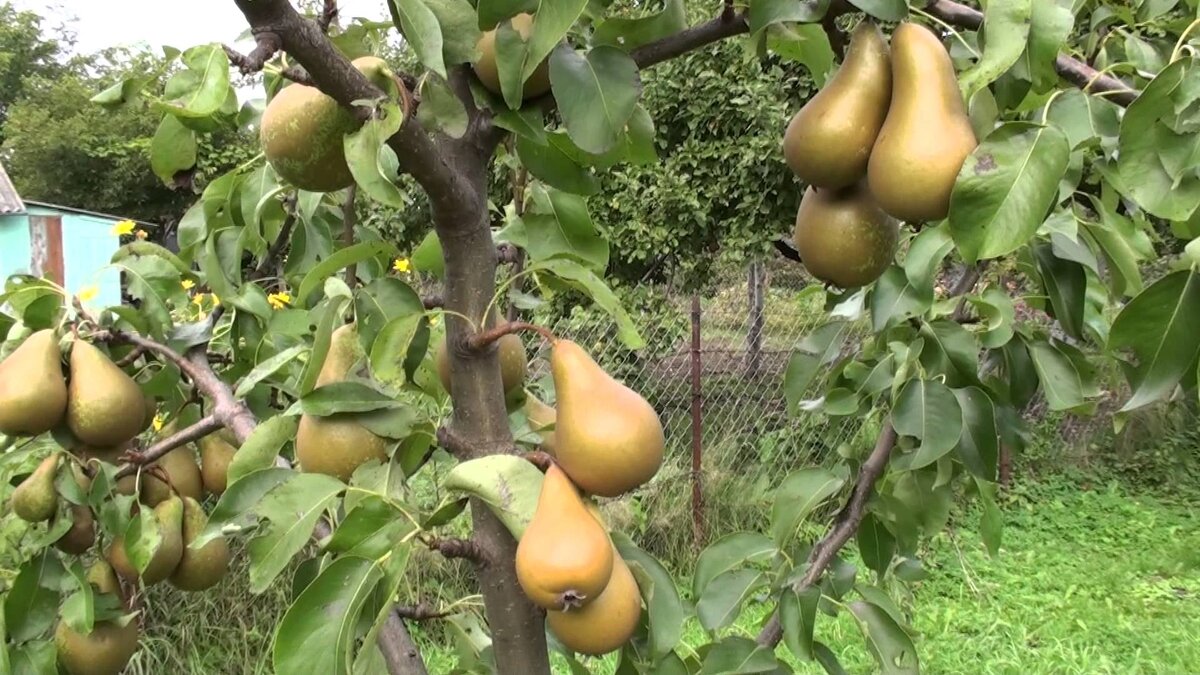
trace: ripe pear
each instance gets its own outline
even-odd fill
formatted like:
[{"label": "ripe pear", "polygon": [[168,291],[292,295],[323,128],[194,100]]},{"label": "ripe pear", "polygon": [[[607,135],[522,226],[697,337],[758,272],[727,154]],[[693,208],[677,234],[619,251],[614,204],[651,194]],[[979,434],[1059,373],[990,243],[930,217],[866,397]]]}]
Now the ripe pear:
[{"label": "ripe pear", "polygon": [[657,413],[645,399],[607,374],[578,344],[560,338],[553,345],[550,361],[557,397],[556,405],[555,450],[557,460],[574,483],[589,493],[609,497],[621,495],[649,481],[657,472],[662,463],[665,440],[663,428]]},{"label": "ripe pear", "polygon": [[642,600],[636,580],[625,562],[615,551],[611,578],[602,593],[592,602],[580,608],[563,611],[547,611],[546,624],[563,645],[575,652],[588,655],[599,656],[620,648],[630,639],[635,631],[642,612]]},{"label": "ripe pear", "polygon": [[[496,29],[482,33],[477,45],[481,57],[471,65],[481,82],[487,89],[496,94],[502,94],[495,51]],[[529,99],[543,95],[551,89],[548,58],[539,65],[524,83],[522,94],[523,99]],[[528,41],[533,29],[533,15],[526,13],[521,13],[511,17],[511,24],[523,40]]]},{"label": "ripe pear", "polygon": [[55,542],[54,546],[64,552],[75,555],[81,555],[87,552],[95,542],[96,531],[95,526],[95,519],[89,507],[78,505],[71,505],[70,509],[72,521],[71,528]]},{"label": "ripe pear", "polygon": [[[91,633],[82,634],[72,629],[63,621],[56,627],[55,640],[59,661],[70,675],[116,675],[123,670],[138,647],[138,622],[135,617],[122,627],[116,621],[97,621]],[[88,568],[86,579],[100,594],[116,594],[122,601],[119,584],[112,568],[104,560],[97,560]]]},{"label": "ripe pear", "polygon": [[145,414],[145,401],[142,391],[132,379],[97,348],[81,340],[76,340],[71,350],[68,392],[67,423],[72,433],[85,444],[100,447],[122,446],[141,431]]},{"label": "ripe pear", "polygon": [[144,394],[144,417],[142,426],[139,433],[148,430],[151,426],[157,414],[157,400],[148,394]]},{"label": "ripe pear", "polygon": [[555,409],[547,405],[526,389],[523,407],[530,429],[542,438],[540,449],[552,455],[555,455],[555,428],[546,429],[555,425],[557,416]]},{"label": "ripe pear", "polygon": [[859,185],[842,190],[806,189],[797,213],[793,241],[807,270],[817,278],[845,289],[866,285],[879,278],[893,260],[899,237],[898,224],[875,204],[869,193]]},{"label": "ripe pear", "polygon": [[[336,414],[322,417],[304,414],[300,420],[295,441],[296,456],[304,472],[328,474],[347,482],[359,466],[372,460],[387,461],[387,441],[373,433],[357,421],[352,414]],[[328,354],[317,379],[317,387],[343,380],[361,353],[354,324],[348,324],[333,331]]]},{"label": "ripe pear", "polygon": [[948,212],[951,193],[964,160],[978,145],[959,90],[951,59],[938,37],[928,29],[913,23],[901,23],[892,35],[893,94],[888,114],[871,154],[868,169],[869,188],[880,207],[892,216],[908,222],[932,221],[944,218]]},{"label": "ripe pear", "polygon": [[[495,343],[500,364],[503,389],[507,393],[524,384],[528,369],[528,362],[524,344],[518,335],[512,334],[501,336]],[[446,338],[443,338],[436,349],[434,357],[437,371],[442,385],[447,392],[451,394],[451,368]]]},{"label": "ripe pear", "polygon": [[200,451],[200,467],[203,486],[208,493],[216,495],[222,494],[227,486],[228,469],[238,448],[226,441],[226,436],[219,433],[214,433],[206,436],[199,441]]},{"label": "ripe pear", "polygon": [[23,520],[30,522],[43,522],[53,517],[57,510],[58,496],[54,483],[59,463],[59,454],[53,453],[42,460],[36,469],[15,488],[10,498],[10,505],[14,513]]},{"label": "ripe pear", "polygon": [[[292,83],[280,90],[265,108],[260,122],[260,141],[265,157],[281,178],[301,189],[316,192],[329,192],[346,188],[354,182],[346,161],[343,142],[344,136],[358,128],[359,124],[350,110],[342,108],[335,100],[314,87]],[[353,60],[352,64],[378,87],[383,88],[390,74],[385,62],[377,57],[367,56]]]},{"label": "ripe pear", "polygon": [[545,476],[534,515],[518,544],[515,563],[519,583],[530,600],[545,609],[566,610],[585,605],[600,596],[612,575],[613,557],[612,545],[604,529],[587,510],[576,488],[565,473],[556,465],[551,465]]},{"label": "ripe pear", "polygon": [[[179,564],[183,553],[182,527],[183,503],[179,496],[173,495],[154,508],[154,515],[161,541],[140,577],[143,584],[149,586],[160,582],[168,578]],[[137,580],[139,576],[135,567],[129,559],[125,550],[123,536],[117,536],[113,540],[107,552],[108,561],[119,576],[130,581]]]},{"label": "ripe pear", "polygon": [[224,538],[217,537],[198,549],[194,549],[189,546],[207,526],[208,518],[199,502],[189,497],[183,497],[183,521],[182,532],[183,548],[181,560],[169,578],[169,582],[177,588],[187,591],[202,591],[215,585],[225,576],[230,560],[230,551]]},{"label": "ripe pear", "polygon": [[809,184],[824,188],[841,188],[854,184],[866,174],[869,158],[887,114],[892,92],[892,74],[887,42],[877,25],[863,20],[853,32],[844,62],[826,85],[801,108],[791,120],[785,133],[783,144],[785,159],[795,175]]},{"label": "ripe pear", "polygon": [[62,421],[67,407],[67,385],[63,373],[57,335],[53,330],[45,329],[33,334],[0,363],[0,433],[8,435],[37,435],[51,430]]},{"label": "ripe pear", "polygon": [[112,567],[104,559],[96,559],[88,569],[86,575],[86,580],[98,591],[103,594],[116,594],[120,597],[120,588],[118,579]]},{"label": "ripe pear", "polygon": [[[166,472],[175,491],[181,496],[199,499],[203,497],[201,472],[193,448],[189,443],[172,450],[156,461],[150,466],[158,466]],[[141,501],[145,504],[153,507],[170,497],[171,487],[149,472],[143,472],[141,486]],[[165,432],[164,437],[170,434]]]}]

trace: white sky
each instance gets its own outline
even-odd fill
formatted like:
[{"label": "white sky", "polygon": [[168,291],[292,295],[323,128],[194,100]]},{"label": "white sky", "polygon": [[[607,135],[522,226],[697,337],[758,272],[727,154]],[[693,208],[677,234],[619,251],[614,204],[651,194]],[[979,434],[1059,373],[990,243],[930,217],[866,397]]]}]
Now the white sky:
[{"label": "white sky", "polygon": [[[52,30],[66,22],[78,37],[76,49],[79,53],[89,53],[111,46],[145,43],[155,50],[166,44],[182,49],[199,44],[218,42],[232,43],[248,26],[232,0],[14,0],[19,9],[33,10],[46,19],[45,28]],[[352,18],[360,16],[376,20],[388,20],[385,0],[340,0],[341,22],[344,26]]]}]

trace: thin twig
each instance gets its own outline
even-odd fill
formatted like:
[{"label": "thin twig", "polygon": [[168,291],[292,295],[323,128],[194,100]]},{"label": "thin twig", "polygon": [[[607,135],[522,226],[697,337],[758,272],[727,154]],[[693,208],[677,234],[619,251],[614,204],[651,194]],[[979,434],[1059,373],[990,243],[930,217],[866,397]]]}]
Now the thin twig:
[{"label": "thin twig", "polygon": [[339,15],[339,10],[337,0],[324,0],[322,11],[317,19],[317,23],[323,33],[328,33],[330,27]]},{"label": "thin twig", "polygon": [[237,67],[242,74],[250,74],[261,71],[266,63],[282,49],[282,41],[279,35],[272,31],[261,31],[255,33],[255,48],[249,53],[244,55],[227,45],[222,46],[231,64]]},{"label": "thin twig", "polygon": [[199,421],[159,441],[142,451],[127,451],[122,455],[129,461],[117,471],[116,477],[121,478],[135,473],[138,467],[153,463],[174,449],[191,442],[196,441],[224,427],[221,421],[214,415],[210,414]]},{"label": "thin twig", "polygon": [[967,309],[968,305],[966,295],[972,291],[980,279],[983,270],[986,266],[987,261],[981,261],[976,264],[965,268],[959,278],[949,292],[950,297],[961,297],[952,315],[952,319],[960,324],[968,322]]},{"label": "thin twig", "polygon": [[443,618],[454,613],[454,611],[446,611],[438,610],[426,602],[421,602],[416,605],[410,606],[398,606],[394,607],[394,611],[401,619],[416,621],[423,621]]},{"label": "thin twig", "polygon": [[146,353],[146,348],[137,345],[132,351],[114,362],[117,367],[123,368],[132,364],[138,360],[142,356]]},{"label": "thin twig", "polygon": [[548,329],[531,323],[518,321],[516,322],[503,322],[486,331],[478,333],[468,338],[467,343],[468,347],[473,350],[480,350],[490,345],[505,335],[514,334],[521,331],[529,331],[538,333],[553,344],[558,338]]}]

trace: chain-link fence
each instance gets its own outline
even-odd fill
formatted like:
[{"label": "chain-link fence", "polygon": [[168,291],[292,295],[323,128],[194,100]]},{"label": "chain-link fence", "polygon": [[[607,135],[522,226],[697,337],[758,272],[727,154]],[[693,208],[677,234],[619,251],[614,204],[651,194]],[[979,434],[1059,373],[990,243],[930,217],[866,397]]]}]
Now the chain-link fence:
[{"label": "chain-link fence", "polygon": [[[659,549],[705,542],[708,532],[719,533],[747,527],[761,528],[770,491],[791,471],[820,462],[843,443],[853,442],[862,425],[856,418],[830,418],[818,413],[789,411],[784,392],[785,373],[795,345],[826,321],[819,295],[802,295],[794,283],[769,282],[763,265],[751,265],[702,296],[664,294],[664,306],[634,316],[646,346],[634,352],[623,347],[610,321],[581,322],[570,316],[549,327],[558,335],[574,340],[590,352],[608,372],[645,397],[658,411],[667,435],[666,461],[655,480],[621,503],[607,506],[625,526],[637,529],[643,544]],[[547,377],[544,351],[535,357],[533,377]]]}]

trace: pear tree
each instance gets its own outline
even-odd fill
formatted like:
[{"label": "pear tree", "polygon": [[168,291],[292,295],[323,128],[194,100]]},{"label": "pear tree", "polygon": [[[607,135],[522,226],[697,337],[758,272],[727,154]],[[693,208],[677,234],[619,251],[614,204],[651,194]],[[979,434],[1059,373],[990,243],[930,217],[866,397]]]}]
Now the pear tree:
[{"label": "pear tree", "polygon": [[[271,638],[276,673],[428,673],[410,626],[438,620],[459,646],[456,673],[548,674],[553,650],[578,674],[596,667],[585,654],[616,650],[619,673],[784,673],[798,660],[843,673],[818,626],[844,612],[862,629],[864,649],[885,673],[919,673],[921,646],[897,600],[923,574],[920,543],[944,529],[956,498],[978,502],[983,546],[998,554],[1002,535],[996,498],[998,457],[1025,442],[1021,410],[1039,396],[1053,410],[1087,415],[1102,398],[1120,398],[1116,424],[1144,406],[1195,406],[1200,355],[1200,180],[1192,161],[1200,138],[1198,0],[728,0],[691,25],[682,0],[647,5],[569,0],[388,0],[386,16],[339,21],[336,0],[305,14],[287,0],[232,0],[255,43],[246,54],[216,43],[166,51],[177,68],[160,91],[150,73],[95,94],[97,106],[145,105],[162,114],[148,162],[164,183],[197,193],[179,226],[178,251],[134,239],[112,257],[128,286],[130,304],[100,308],[46,278],[10,276],[0,296],[1,357],[38,351],[37,358],[0,362],[0,419],[7,449],[0,471],[16,488],[5,523],[28,514],[4,600],[1,672],[119,672],[132,655],[147,571],[185,590],[218,592],[229,549],[246,557],[251,591],[291,583],[291,602]],[[518,572],[519,544],[535,517],[546,470],[579,515],[595,506],[560,486],[563,471],[578,488],[606,456],[611,470],[638,463],[637,479],[592,492],[614,497],[653,478],[662,441],[638,393],[597,376],[592,402],[558,380],[555,405],[523,400],[524,361],[511,341],[569,343],[506,312],[546,296],[578,292],[609,313],[626,347],[641,345],[638,324],[605,282],[609,243],[587,208],[599,173],[625,163],[655,164],[657,119],[640,102],[642,72],[725,39],[741,41],[744,58],[793,60],[860,109],[868,133],[839,137],[802,115],[766,162],[800,166],[796,191],[853,188],[891,218],[887,255],[864,274],[825,261],[827,321],[795,347],[784,384],[793,414],[861,419],[866,435],[819,466],[798,467],[777,485],[758,531],[718,532],[687,573],[688,589],[626,533],[611,531],[613,595],[558,615],[531,602]],[[477,612],[400,597],[418,549],[472,563],[481,600]],[[407,252],[355,222],[355,202],[368,200],[396,209],[427,201],[432,217],[424,242]],[[206,135],[234,125],[258,130],[263,153],[223,175],[199,175],[196,159]],[[123,404],[85,426],[67,424],[76,403],[110,387],[71,391],[76,355],[101,360]],[[32,373],[68,383],[67,403],[52,385],[34,416],[6,414]],[[521,172],[508,203],[490,204],[489,177],[498,161]],[[771,609],[753,639],[730,631],[754,596]],[[852,34],[875,36],[869,76],[856,78]],[[829,188],[819,162],[839,162],[856,147],[867,153]],[[586,622],[589,608],[633,634],[596,634]],[[400,36],[408,66],[378,58],[378,46]],[[261,74],[255,99],[240,103],[236,74]],[[693,617],[705,631],[703,645],[682,644],[683,624]],[[210,494],[206,511],[184,489],[183,472]],[[942,209],[905,209],[930,203],[926,185],[940,181]],[[634,444],[598,442],[593,421]],[[165,461],[181,447],[201,473]],[[1165,257],[1167,273],[1149,279],[1144,262]],[[138,504],[146,485],[159,485],[163,502]],[[577,459],[586,444],[624,454]],[[93,428],[106,447],[90,447],[75,431]],[[915,179],[936,164],[939,181]],[[409,264],[437,287],[412,280]],[[145,410],[125,379],[151,401]]]}]

